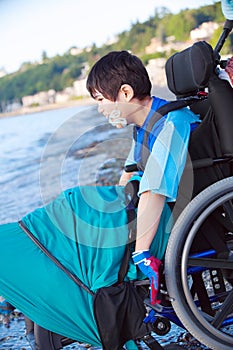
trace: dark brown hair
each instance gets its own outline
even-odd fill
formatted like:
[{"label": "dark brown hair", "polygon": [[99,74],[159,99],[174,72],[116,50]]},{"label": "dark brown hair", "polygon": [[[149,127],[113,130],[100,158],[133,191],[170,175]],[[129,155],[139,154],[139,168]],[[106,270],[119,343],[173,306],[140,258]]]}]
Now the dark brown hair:
[{"label": "dark brown hair", "polygon": [[151,83],[146,69],[141,60],[137,56],[133,55],[126,51],[112,51],[95,63],[88,76],[86,87],[93,98],[96,91],[100,92],[104,97],[112,101],[116,101],[117,96],[121,86],[124,84],[128,84],[134,89],[134,97],[141,100],[150,95],[151,89]]}]

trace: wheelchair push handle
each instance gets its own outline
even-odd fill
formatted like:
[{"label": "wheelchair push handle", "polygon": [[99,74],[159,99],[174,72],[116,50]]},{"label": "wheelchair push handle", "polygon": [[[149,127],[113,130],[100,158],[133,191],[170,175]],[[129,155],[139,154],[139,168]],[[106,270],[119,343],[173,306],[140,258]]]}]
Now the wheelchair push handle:
[{"label": "wheelchair push handle", "polygon": [[229,20],[227,19],[224,24],[223,31],[214,49],[214,54],[216,59],[219,60],[219,54],[225,42],[233,27],[233,20]]},{"label": "wheelchair push handle", "polygon": [[222,10],[224,17],[225,15],[226,20],[223,27],[223,31],[213,51],[216,64],[220,64],[221,68],[225,68],[226,62],[220,62],[220,54],[219,54],[225,42],[233,27],[233,0],[222,0],[221,3]]}]

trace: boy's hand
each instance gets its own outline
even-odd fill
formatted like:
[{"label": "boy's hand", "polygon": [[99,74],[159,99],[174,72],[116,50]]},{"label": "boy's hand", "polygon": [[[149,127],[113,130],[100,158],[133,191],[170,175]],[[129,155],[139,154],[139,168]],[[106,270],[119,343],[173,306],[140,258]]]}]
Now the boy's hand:
[{"label": "boy's hand", "polygon": [[147,251],[142,251],[134,252],[132,256],[135,266],[136,264],[139,268],[144,274],[144,275],[148,277],[150,281],[150,296],[151,304],[154,305],[160,302],[157,300],[157,296],[159,288],[159,268],[161,264],[161,261],[153,256],[150,256],[150,254],[149,250],[145,250]]}]

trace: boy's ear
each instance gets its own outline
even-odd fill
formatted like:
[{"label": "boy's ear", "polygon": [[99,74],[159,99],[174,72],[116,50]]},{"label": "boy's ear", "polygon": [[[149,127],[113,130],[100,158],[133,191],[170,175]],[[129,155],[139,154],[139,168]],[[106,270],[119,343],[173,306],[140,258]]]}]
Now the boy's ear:
[{"label": "boy's ear", "polygon": [[123,99],[127,102],[129,102],[134,96],[134,91],[132,87],[130,86],[132,85],[127,84],[123,84],[120,89],[120,93],[123,95]]}]

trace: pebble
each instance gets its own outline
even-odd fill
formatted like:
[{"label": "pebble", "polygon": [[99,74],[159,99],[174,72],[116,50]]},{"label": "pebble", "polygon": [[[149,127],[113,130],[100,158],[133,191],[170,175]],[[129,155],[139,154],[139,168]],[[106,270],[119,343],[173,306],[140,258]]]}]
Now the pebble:
[{"label": "pebble", "polygon": [[[31,350],[30,345],[26,338],[25,333],[25,325],[23,316],[21,314],[20,318],[12,316],[10,323],[10,328],[5,328],[2,322],[0,322],[0,350]],[[201,344],[190,334],[174,324],[172,324],[170,332],[164,336],[158,336],[154,333],[153,335],[159,343],[163,346],[170,344],[177,344],[181,346],[185,349],[192,350],[208,350],[208,348]],[[87,344],[74,343],[65,347],[64,349],[69,350],[82,350],[86,349],[93,350],[102,350],[98,347],[91,347]],[[141,343],[141,348],[145,350],[149,348],[143,343]]]}]

